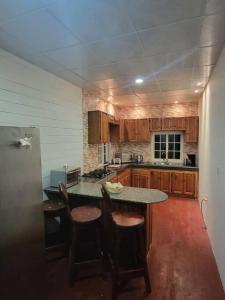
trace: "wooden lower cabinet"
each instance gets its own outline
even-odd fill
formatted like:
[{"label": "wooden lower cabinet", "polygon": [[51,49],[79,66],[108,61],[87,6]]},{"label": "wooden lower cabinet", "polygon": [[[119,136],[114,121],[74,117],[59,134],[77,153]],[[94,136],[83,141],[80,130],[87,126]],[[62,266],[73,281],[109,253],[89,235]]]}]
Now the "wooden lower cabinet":
[{"label": "wooden lower cabinet", "polygon": [[184,185],[183,194],[187,196],[195,197],[196,194],[197,178],[196,174],[192,172],[188,172],[184,173],[184,179],[183,183]]},{"label": "wooden lower cabinet", "polygon": [[110,179],[111,184],[112,183],[117,183],[118,181],[118,176],[117,175],[113,177]]},{"label": "wooden lower cabinet", "polygon": [[150,173],[150,188],[152,189],[156,189],[160,190],[161,188],[161,170],[151,170]]},{"label": "wooden lower cabinet", "polygon": [[131,170],[129,169],[127,169],[118,174],[118,182],[119,182],[124,186],[131,186]]},{"label": "wooden lower cabinet", "polygon": [[135,169],[137,168],[133,169],[132,170],[132,187],[147,188],[151,187],[150,186],[150,171],[151,170],[142,168],[138,169],[139,168]]},{"label": "wooden lower cabinet", "polygon": [[171,191],[171,172],[165,171],[161,171],[160,174],[160,188],[161,186],[160,190],[166,193],[170,193]]},{"label": "wooden lower cabinet", "polygon": [[110,181],[113,182],[119,182],[125,186],[129,186],[141,188],[146,188],[157,189],[162,191],[168,194],[172,194],[182,196],[194,198],[198,196],[197,195],[198,173],[194,171],[182,171],[166,170],[158,169],[136,168],[128,168],[112,178]]},{"label": "wooden lower cabinet", "polygon": [[179,171],[169,170],[151,169],[150,172],[150,188],[153,189],[157,189],[169,194],[192,197],[193,198],[197,196],[197,192],[198,176],[197,172],[191,171]]},{"label": "wooden lower cabinet", "polygon": [[173,171],[172,173],[172,177],[171,192],[175,194],[181,195],[183,194],[184,180],[184,174],[181,170],[180,172]]}]

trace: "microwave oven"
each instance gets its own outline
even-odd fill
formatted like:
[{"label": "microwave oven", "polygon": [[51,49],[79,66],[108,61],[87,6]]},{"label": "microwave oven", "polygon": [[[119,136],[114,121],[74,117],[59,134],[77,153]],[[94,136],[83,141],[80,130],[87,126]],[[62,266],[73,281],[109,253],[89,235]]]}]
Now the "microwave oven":
[{"label": "microwave oven", "polygon": [[66,188],[70,187],[74,185],[78,184],[80,175],[81,175],[81,168],[63,167],[64,168],[54,169],[56,170],[51,170],[50,177],[50,183],[52,187],[58,187],[60,182],[64,184]]}]

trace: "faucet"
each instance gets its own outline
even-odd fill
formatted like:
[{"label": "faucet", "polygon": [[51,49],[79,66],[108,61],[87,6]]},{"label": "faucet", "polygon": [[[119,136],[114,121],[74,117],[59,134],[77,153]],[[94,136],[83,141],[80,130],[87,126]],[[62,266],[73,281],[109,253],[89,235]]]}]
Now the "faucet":
[{"label": "faucet", "polygon": [[169,165],[168,156],[168,152],[164,151],[162,153],[163,164],[168,165]]}]

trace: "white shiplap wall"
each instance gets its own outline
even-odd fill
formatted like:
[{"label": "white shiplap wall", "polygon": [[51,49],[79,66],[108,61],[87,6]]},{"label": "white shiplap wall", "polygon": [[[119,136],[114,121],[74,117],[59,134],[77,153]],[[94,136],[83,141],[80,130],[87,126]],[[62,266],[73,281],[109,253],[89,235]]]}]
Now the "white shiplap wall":
[{"label": "white shiplap wall", "polygon": [[49,185],[49,178],[50,170],[64,165],[65,164],[79,166],[83,167],[83,138],[82,115],[82,93],[81,89],[55,76],[0,49],[0,126],[34,126],[40,128],[43,184],[45,186]]}]

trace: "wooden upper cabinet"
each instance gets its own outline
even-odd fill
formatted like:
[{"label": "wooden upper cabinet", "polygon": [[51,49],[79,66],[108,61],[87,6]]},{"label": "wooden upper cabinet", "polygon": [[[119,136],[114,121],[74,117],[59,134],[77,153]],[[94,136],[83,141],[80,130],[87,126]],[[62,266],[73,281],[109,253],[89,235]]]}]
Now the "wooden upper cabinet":
[{"label": "wooden upper cabinet", "polygon": [[196,173],[192,172],[185,172],[184,175],[184,189],[183,191],[184,195],[194,197],[196,196],[196,177],[197,179]]},{"label": "wooden upper cabinet", "polygon": [[184,179],[184,173],[182,172],[174,172],[176,171],[172,172],[172,177],[171,192],[175,194],[183,194],[184,182],[183,183]]},{"label": "wooden upper cabinet", "polygon": [[120,119],[119,124],[119,142],[122,143],[125,141],[124,130],[124,119]]},{"label": "wooden upper cabinet", "polygon": [[105,113],[101,112],[101,143],[108,143],[109,141],[109,128],[108,115]]},{"label": "wooden upper cabinet", "polygon": [[150,173],[150,188],[152,189],[156,189],[160,190],[161,188],[161,171],[159,170],[151,170]]},{"label": "wooden upper cabinet", "polygon": [[161,131],[162,129],[162,119],[160,118],[151,118],[149,121],[150,132],[151,131]]},{"label": "wooden upper cabinet", "polygon": [[125,141],[130,142],[137,142],[137,119],[125,119],[124,122],[124,137]]},{"label": "wooden upper cabinet", "polygon": [[137,141],[143,143],[149,143],[150,141],[150,136],[149,123],[149,119],[138,119],[137,122]]},{"label": "wooden upper cabinet", "polygon": [[162,130],[185,130],[186,128],[186,121],[185,117],[180,117],[176,118],[163,118],[162,121]]},{"label": "wooden upper cabinet", "polygon": [[197,117],[187,117],[186,120],[186,129],[185,138],[185,142],[190,143],[197,143],[198,141],[198,126],[199,118]]},{"label": "wooden upper cabinet", "polygon": [[160,183],[161,187],[160,190],[166,193],[170,193],[171,191],[171,172],[166,171],[162,171],[160,173],[160,177],[161,181]]},{"label": "wooden upper cabinet", "polygon": [[180,117],[176,118],[176,130],[186,130],[186,118],[184,117]]},{"label": "wooden upper cabinet", "polygon": [[88,143],[91,144],[108,143],[109,141],[109,128],[108,115],[105,113],[98,111],[89,111],[88,114]]}]

